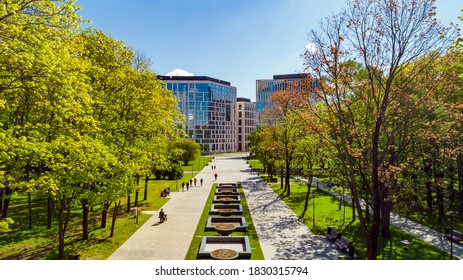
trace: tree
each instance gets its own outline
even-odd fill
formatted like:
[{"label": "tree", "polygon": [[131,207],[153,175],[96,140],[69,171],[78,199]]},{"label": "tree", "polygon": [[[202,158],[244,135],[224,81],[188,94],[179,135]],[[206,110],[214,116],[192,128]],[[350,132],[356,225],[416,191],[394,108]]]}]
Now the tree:
[{"label": "tree", "polygon": [[188,165],[189,161],[191,161],[198,157],[200,152],[200,145],[193,140],[191,139],[187,139],[183,138],[178,140],[174,142],[174,147],[183,151],[181,155],[181,159],[184,163],[185,166]]},{"label": "tree", "polygon": [[[432,89],[423,89],[420,96],[415,96],[406,90],[406,86],[416,84],[417,73],[425,73],[431,69],[432,62],[436,60],[449,44],[451,37],[449,30],[440,26],[435,18],[434,0],[410,1],[383,1],[377,0],[367,1],[353,0],[347,2],[347,8],[341,13],[320,22],[320,32],[314,31],[309,32],[309,39],[314,46],[313,50],[307,50],[305,54],[306,66],[312,78],[320,80],[319,85],[315,91],[317,100],[325,106],[316,106],[313,99],[310,107],[329,130],[330,137],[325,143],[333,145],[337,152],[339,168],[351,192],[354,206],[359,214],[360,225],[367,242],[367,259],[376,259],[380,227],[385,237],[390,237],[389,226],[389,217],[392,206],[392,199],[397,191],[397,179],[404,171],[409,163],[406,156],[412,139],[423,113],[427,112],[428,101],[433,93]],[[362,199],[372,210],[372,222],[369,224],[362,207]],[[321,107],[325,111],[316,110]]]},{"label": "tree", "polygon": [[272,135],[270,144],[274,152],[276,158],[281,161],[285,171],[285,190],[287,195],[290,196],[290,179],[292,163],[297,152],[297,144],[300,139],[304,138],[306,128],[299,116],[301,101],[301,95],[308,89],[303,85],[296,84],[294,85],[289,85],[285,90],[279,91],[271,95],[269,101],[269,106],[264,109],[262,118],[262,122],[268,132]]}]

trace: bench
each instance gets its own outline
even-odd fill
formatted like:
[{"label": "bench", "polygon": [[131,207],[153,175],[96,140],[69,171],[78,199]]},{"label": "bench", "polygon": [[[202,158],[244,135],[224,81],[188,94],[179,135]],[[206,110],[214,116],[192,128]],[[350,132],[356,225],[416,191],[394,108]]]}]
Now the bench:
[{"label": "bench", "polygon": [[459,243],[463,241],[463,233],[453,230],[449,229],[445,229],[445,237],[450,240],[450,241]]},{"label": "bench", "polygon": [[341,234],[335,229],[330,227],[329,226],[326,233],[326,237],[332,242],[333,242],[340,237]]},{"label": "bench", "polygon": [[326,233],[327,238],[336,245],[339,250],[341,250],[341,252],[346,253],[353,258],[354,254],[354,247],[352,243],[344,236],[341,235],[337,230],[330,227],[328,227],[328,229]]}]

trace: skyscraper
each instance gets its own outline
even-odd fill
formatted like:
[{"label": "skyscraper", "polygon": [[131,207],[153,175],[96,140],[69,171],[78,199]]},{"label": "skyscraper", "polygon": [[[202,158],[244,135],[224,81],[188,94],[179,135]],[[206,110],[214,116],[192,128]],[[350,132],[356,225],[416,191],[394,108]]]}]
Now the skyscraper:
[{"label": "skyscraper", "polygon": [[159,76],[160,79],[164,81],[168,90],[172,91],[176,98],[178,103],[179,109],[186,117],[186,132],[190,138],[194,140],[201,145],[202,152],[206,154],[214,153],[231,152],[235,151],[236,147],[236,125],[235,127],[236,88],[231,86],[229,82],[224,81],[205,76]]},{"label": "skyscraper", "polygon": [[256,106],[258,114],[260,114],[268,104],[268,100],[273,93],[283,90],[291,86],[295,86],[302,89],[305,84],[306,80],[307,74],[300,73],[298,74],[294,74],[274,75],[272,79],[264,79],[256,80]]}]

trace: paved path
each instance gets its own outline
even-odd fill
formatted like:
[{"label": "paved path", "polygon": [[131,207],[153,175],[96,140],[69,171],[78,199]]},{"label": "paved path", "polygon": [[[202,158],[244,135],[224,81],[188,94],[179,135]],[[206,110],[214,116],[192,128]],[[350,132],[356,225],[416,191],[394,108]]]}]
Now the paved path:
[{"label": "paved path", "polygon": [[213,174],[218,173],[218,182],[243,182],[243,187],[264,255],[265,259],[295,260],[308,259],[336,259],[339,253],[325,238],[313,235],[307,227],[298,220],[296,216],[258,176],[250,174],[249,169],[244,160],[238,155],[221,155],[214,159],[210,164],[217,166],[215,171],[206,166],[196,177],[205,179],[203,187],[194,187],[185,192],[171,193],[171,198],[163,207],[168,217],[168,222],[158,224],[157,211],[148,212],[154,215],[118,249],[108,258],[112,260],[141,260],[145,259],[154,260],[184,260],[189,247],[214,180]]},{"label": "paved path", "polygon": [[[145,211],[153,216],[118,249],[108,259],[137,260],[181,260],[185,259],[189,247],[214,180],[213,174],[218,173],[218,182],[243,182],[243,188],[264,255],[266,260],[300,260],[323,259],[336,259],[341,253],[323,236],[315,236],[268,186],[259,176],[251,174],[247,165],[240,155],[222,155],[215,158],[210,164],[217,166],[216,171],[207,166],[195,177],[204,179],[204,185],[200,187],[193,187],[188,191],[171,193],[171,198],[163,207],[169,219],[166,223],[158,224],[158,211]],[[426,227],[392,214],[391,223],[405,231],[447,252],[450,252],[450,242],[444,238],[442,234]],[[453,248],[454,256],[463,259],[463,247],[455,244]],[[319,187],[329,190],[324,184]]]},{"label": "paved path", "polygon": [[159,225],[158,211],[144,211],[148,214],[153,214],[153,216],[119,248],[108,258],[111,260],[184,260],[188,250],[205,204],[214,180],[213,176],[214,172],[208,166],[196,175],[198,179],[197,185],[199,186],[199,179],[204,178],[203,187],[192,187],[187,191],[171,192],[170,199],[163,208],[168,217],[168,221]]}]

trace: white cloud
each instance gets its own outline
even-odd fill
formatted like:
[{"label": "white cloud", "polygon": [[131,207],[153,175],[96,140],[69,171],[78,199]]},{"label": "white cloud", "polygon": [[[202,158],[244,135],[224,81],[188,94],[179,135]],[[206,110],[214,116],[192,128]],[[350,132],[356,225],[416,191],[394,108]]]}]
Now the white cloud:
[{"label": "white cloud", "polygon": [[305,47],[306,50],[312,53],[314,53],[316,50],[316,46],[313,42],[309,42],[311,43],[308,43]]},{"label": "white cloud", "polygon": [[166,74],[166,76],[194,76],[194,74],[185,70],[182,69],[178,69],[178,68]]}]

